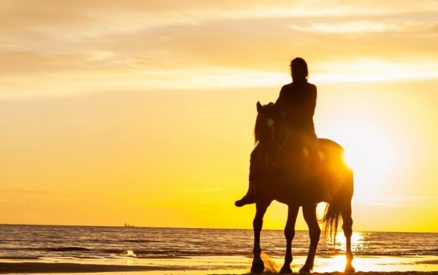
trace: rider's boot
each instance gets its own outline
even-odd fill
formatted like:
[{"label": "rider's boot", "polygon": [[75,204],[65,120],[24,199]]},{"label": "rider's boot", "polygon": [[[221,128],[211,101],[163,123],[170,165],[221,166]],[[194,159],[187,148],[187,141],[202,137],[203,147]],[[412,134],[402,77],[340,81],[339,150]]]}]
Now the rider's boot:
[{"label": "rider's boot", "polygon": [[251,204],[255,203],[255,182],[252,180],[250,180],[249,183],[249,187],[247,192],[242,198],[242,199],[235,201],[235,206],[240,207],[245,206],[243,205]]}]

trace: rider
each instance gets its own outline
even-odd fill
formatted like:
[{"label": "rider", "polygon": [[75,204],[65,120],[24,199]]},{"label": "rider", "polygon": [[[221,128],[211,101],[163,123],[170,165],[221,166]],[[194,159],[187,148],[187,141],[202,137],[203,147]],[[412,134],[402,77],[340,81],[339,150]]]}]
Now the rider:
[{"label": "rider", "polygon": [[[299,133],[303,148],[305,148],[306,154],[311,158],[311,162],[319,167],[320,160],[318,152],[319,147],[317,137],[315,133],[313,118],[315,111],[317,94],[317,90],[316,86],[308,82],[308,69],[306,61],[298,57],[291,61],[290,65],[292,78],[292,83],[283,86],[280,92],[279,97],[275,103],[285,117],[290,127]],[[248,190],[244,197],[234,203],[239,207],[249,204],[255,203],[255,184],[252,169],[253,160],[258,152],[258,146],[256,146],[251,154],[250,161],[249,186]],[[331,200],[327,197],[328,192],[324,191],[323,201]]]}]

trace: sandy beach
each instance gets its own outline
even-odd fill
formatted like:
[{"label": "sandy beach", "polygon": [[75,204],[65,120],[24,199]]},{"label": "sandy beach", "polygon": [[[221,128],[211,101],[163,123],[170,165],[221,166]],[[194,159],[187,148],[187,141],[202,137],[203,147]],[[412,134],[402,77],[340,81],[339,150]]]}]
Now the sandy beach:
[{"label": "sandy beach", "polygon": [[64,263],[37,263],[33,262],[15,263],[8,263],[4,262],[0,264],[0,274],[4,274],[17,273],[21,274],[36,273],[85,273],[108,272],[118,272],[141,271],[159,271],[170,270],[167,268],[154,267],[140,266],[136,266],[108,265],[86,264]]},{"label": "sandy beach", "polygon": [[[214,274],[218,275],[231,274],[250,274],[251,258],[247,257],[224,258],[218,257],[202,257],[187,259],[150,259],[146,261],[113,262],[97,261],[56,261],[52,260],[40,261],[0,261],[0,274],[79,274],[102,273],[107,275],[126,274],[138,274],[159,275],[163,274],[186,275],[192,274],[201,275],[207,275]],[[356,269],[356,274],[373,275],[433,275],[438,274],[438,259],[434,257],[368,257],[356,257],[353,262]],[[345,259],[342,255],[338,257],[320,257],[315,262],[314,274],[342,274]],[[278,274],[282,264],[282,258],[269,258],[266,254],[264,258],[265,266],[265,274]],[[296,273],[305,261],[305,257],[295,257],[292,266],[293,272]]]},{"label": "sandy beach", "polygon": [[[183,270],[179,269],[172,269],[172,267],[142,266],[99,265],[89,264],[56,263],[29,263],[0,263],[0,274],[68,274],[72,273],[76,274],[103,273],[108,275],[123,274],[148,274],[152,275],[165,274],[176,274],[180,275],[187,274],[203,274],[207,275],[212,274],[251,274],[250,272],[240,271],[230,271],[226,272],[220,271]],[[433,275],[438,274],[438,271],[365,271],[359,271],[354,274],[363,275]],[[343,274],[343,272],[321,272],[320,274]],[[269,271],[269,270],[262,273],[264,274],[277,274],[277,272]],[[318,274],[318,272],[313,273]]]}]

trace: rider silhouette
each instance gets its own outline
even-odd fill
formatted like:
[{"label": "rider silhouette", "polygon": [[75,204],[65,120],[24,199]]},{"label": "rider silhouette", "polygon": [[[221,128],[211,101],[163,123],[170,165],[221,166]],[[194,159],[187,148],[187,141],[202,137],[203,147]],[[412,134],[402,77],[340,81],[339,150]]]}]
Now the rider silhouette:
[{"label": "rider silhouette", "polygon": [[[299,139],[303,148],[313,164],[319,165],[320,159],[318,153],[318,140],[315,131],[313,117],[315,112],[317,95],[317,86],[308,82],[308,66],[304,59],[297,57],[291,61],[290,66],[291,70],[292,82],[282,87],[278,98],[275,104],[279,109],[286,120],[289,127],[299,134]],[[247,193],[239,200],[235,202],[235,206],[240,207],[249,204],[255,203],[255,184],[253,176],[253,161],[259,150],[258,144],[251,153],[250,160],[249,187]],[[325,201],[329,200],[327,197]]]}]

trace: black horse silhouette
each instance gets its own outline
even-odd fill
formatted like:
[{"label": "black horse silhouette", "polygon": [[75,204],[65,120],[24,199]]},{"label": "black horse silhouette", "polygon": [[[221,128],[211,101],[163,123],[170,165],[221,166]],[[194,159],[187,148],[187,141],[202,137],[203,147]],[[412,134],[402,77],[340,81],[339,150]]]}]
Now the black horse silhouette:
[{"label": "black horse silhouette", "polygon": [[322,160],[317,173],[309,164],[308,152],[300,146],[297,139],[300,135],[289,127],[273,103],[263,106],[257,101],[258,114],[254,131],[256,140],[260,149],[254,160],[254,169],[256,208],[256,213],[253,222],[254,236],[253,259],[251,273],[262,273],[264,269],[264,264],[261,258],[260,235],[262,228],[264,214],[272,201],[276,200],[288,206],[288,216],[286,226],[284,231],[286,239],[286,251],[284,263],[280,273],[291,273],[292,253],[292,243],[295,233],[295,225],[300,205],[303,207],[303,215],[308,226],[311,241],[306,261],[300,272],[312,272],[316,251],[321,232],[316,213],[316,207],[320,197],[320,185],[312,183],[319,181],[316,179],[325,179],[331,198],[331,202],[327,204],[323,218],[324,230],[335,240],[339,222],[343,220],[342,226],[346,240],[346,262],[345,272],[355,272],[352,263],[353,257],[351,249],[352,222],[352,213],[351,202],[354,188],[353,177],[353,172],[345,163],[343,157],[344,149],[334,141],[327,139],[319,139],[320,155]]}]

